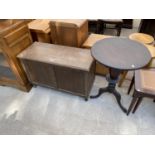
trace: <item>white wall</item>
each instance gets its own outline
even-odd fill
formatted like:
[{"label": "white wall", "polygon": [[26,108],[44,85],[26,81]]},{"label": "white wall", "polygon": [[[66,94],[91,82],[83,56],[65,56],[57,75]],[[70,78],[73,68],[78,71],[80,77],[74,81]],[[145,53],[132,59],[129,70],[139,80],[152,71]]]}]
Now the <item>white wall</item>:
[{"label": "white wall", "polygon": [[134,19],[133,21],[133,25],[134,29],[135,27],[139,27],[139,26],[141,19]]}]

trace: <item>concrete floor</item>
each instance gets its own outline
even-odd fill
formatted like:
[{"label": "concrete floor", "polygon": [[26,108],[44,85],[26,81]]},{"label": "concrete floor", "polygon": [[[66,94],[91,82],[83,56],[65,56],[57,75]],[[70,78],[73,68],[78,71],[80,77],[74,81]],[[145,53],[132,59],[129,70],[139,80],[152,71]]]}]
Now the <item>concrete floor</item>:
[{"label": "concrete floor", "polygon": [[[38,87],[32,89],[29,93],[25,93],[16,89],[7,87],[2,87],[1,85],[0,90],[0,134],[155,134],[155,105],[151,99],[144,99],[136,114],[127,116],[122,112],[118,106],[114,97],[110,94],[104,94],[100,97],[96,99],[90,99],[86,102],[83,98],[66,93],[38,86]],[[132,98],[132,97],[126,94],[129,83],[127,79],[122,88],[118,88],[118,89],[122,96],[122,103],[127,109]],[[95,82],[92,89],[91,94],[96,94],[99,87],[108,85],[104,77],[96,76]]]},{"label": "concrete floor", "polygon": [[[120,110],[113,95],[107,93],[103,95],[96,99],[90,99],[86,102],[82,97],[75,96],[68,93],[61,92],[51,89],[38,86],[32,89],[29,93],[25,93],[19,90],[10,87],[6,87],[0,86],[0,134],[155,134],[155,105],[151,99],[145,98],[139,108],[135,114],[131,114],[127,116]],[[130,83],[130,80],[126,80],[121,88],[118,89],[122,96],[122,104],[127,108],[128,108],[132,98],[131,95],[126,94],[128,87]],[[104,77],[96,76],[96,78],[92,89],[91,94],[96,94],[99,88],[99,87],[106,86],[107,82]],[[138,30],[136,29],[130,30],[126,29],[122,29],[122,36],[126,36],[133,32]],[[131,79],[132,72],[128,74],[128,79]]]}]

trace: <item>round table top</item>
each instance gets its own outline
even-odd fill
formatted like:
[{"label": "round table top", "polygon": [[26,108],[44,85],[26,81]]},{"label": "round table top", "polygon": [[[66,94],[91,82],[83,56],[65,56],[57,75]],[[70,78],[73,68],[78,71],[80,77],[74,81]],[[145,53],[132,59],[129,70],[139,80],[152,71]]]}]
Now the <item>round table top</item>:
[{"label": "round table top", "polygon": [[112,68],[122,70],[134,70],[139,69],[147,65],[151,59],[151,56],[149,50],[142,44],[138,42],[131,40],[127,38],[122,38],[117,37],[113,38],[106,38],[95,43],[91,49],[92,55],[98,62],[110,68]]},{"label": "round table top", "polygon": [[152,44],[154,42],[154,38],[150,35],[142,33],[134,33],[132,34],[128,37],[132,40],[133,40],[146,44]]}]

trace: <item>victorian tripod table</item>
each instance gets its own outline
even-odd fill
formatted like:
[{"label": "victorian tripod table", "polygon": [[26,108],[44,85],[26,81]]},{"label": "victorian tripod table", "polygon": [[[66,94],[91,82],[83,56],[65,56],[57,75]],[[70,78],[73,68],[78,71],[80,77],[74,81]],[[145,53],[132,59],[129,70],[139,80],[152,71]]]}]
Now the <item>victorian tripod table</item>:
[{"label": "victorian tripod table", "polygon": [[138,42],[125,38],[116,37],[114,38],[107,38],[99,41],[95,43],[91,49],[91,51],[92,55],[97,62],[109,68],[109,73],[106,77],[106,78],[108,82],[108,86],[104,88],[100,88],[97,95],[93,96],[90,96],[90,98],[94,98],[98,97],[103,93],[108,92],[113,94],[116,98],[118,104],[122,110],[122,111],[126,113],[128,111],[123,106],[121,103],[121,96],[119,92],[115,89],[120,74],[122,71],[135,70],[139,69],[147,65],[151,59],[151,56],[147,48],[142,44]]}]

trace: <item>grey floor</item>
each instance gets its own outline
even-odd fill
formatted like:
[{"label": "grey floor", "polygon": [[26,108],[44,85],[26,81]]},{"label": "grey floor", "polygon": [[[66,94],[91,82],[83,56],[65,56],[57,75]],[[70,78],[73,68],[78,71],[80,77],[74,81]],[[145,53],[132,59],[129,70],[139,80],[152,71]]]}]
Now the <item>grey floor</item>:
[{"label": "grey floor", "polygon": [[[10,87],[6,87],[0,86],[0,134],[155,134],[155,105],[151,99],[145,98],[136,113],[137,114],[127,116],[121,111],[117,104],[115,99],[112,95],[107,93],[96,99],[89,99],[86,103],[83,98],[66,93],[38,86],[32,89],[29,93],[25,93],[19,90]],[[131,101],[132,96],[126,94],[132,75],[132,72],[130,72],[126,80],[121,88],[117,88],[122,96],[122,103],[127,109]],[[91,94],[96,94],[99,87],[108,85],[104,77],[96,76],[94,84],[92,89]],[[131,33],[138,30],[136,29],[130,30],[124,29],[122,31],[122,36],[127,36]]]}]

